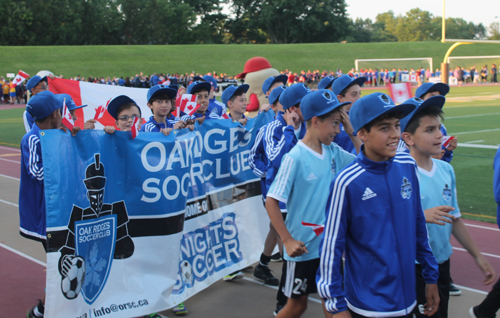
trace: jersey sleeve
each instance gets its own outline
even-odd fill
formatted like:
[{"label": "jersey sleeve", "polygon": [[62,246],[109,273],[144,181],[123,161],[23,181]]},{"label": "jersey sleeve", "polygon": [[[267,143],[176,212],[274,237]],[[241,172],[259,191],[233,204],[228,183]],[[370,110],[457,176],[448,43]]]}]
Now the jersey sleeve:
[{"label": "jersey sleeve", "polygon": [[325,227],[320,247],[320,265],[317,272],[316,281],[319,295],[323,298],[327,311],[333,314],[348,310],[343,287],[343,279],[341,270],[342,264],[342,258],[345,248],[348,219],[347,215],[348,209],[348,203],[346,199],[344,182],[341,174],[336,177],[330,186],[330,193],[325,211],[326,215],[326,220]]},{"label": "jersey sleeve", "polygon": [[337,165],[336,170],[337,168],[337,173],[342,170],[342,169],[353,161],[356,157],[356,156],[346,151],[340,147],[338,147],[338,151],[335,157],[335,161],[337,161]]},{"label": "jersey sleeve", "polygon": [[265,140],[266,143],[265,146],[266,155],[271,165],[278,169],[280,166],[282,157],[291,150],[294,144],[295,138],[296,138],[294,130],[292,126],[287,126],[285,127],[278,125],[274,126],[270,126],[270,129],[266,129]]},{"label": "jersey sleeve", "polygon": [[415,179],[417,185],[412,190],[416,192],[414,197],[417,211],[416,230],[417,236],[416,259],[422,266],[422,275],[427,284],[436,284],[439,276],[438,264],[431,250],[428,239],[428,233],[426,225],[425,217],[421,203],[420,185],[417,176],[418,175],[415,171]]},{"label": "jersey sleeve", "polygon": [[26,170],[28,175],[32,178],[36,180],[41,184],[43,183],[44,177],[42,158],[40,143],[39,137],[35,135],[31,135],[27,140],[27,144],[23,145],[23,165]]},{"label": "jersey sleeve", "polygon": [[281,165],[275,178],[268,192],[267,197],[271,197],[281,202],[287,203],[288,199],[293,187],[294,182],[298,167],[298,165],[294,163],[294,159],[287,153],[283,158]]},{"label": "jersey sleeve", "polygon": [[263,142],[263,138],[265,131],[265,127],[262,127],[258,132],[253,146],[252,147],[250,153],[248,157],[248,162],[250,167],[255,175],[261,178],[266,177],[267,165],[261,159],[265,154]]},{"label": "jersey sleeve", "polygon": [[455,210],[450,212],[452,214],[456,217],[461,217],[460,209],[458,205],[458,200],[456,182],[456,178],[453,167],[450,165],[449,164],[450,173],[452,178],[452,182],[451,189],[453,195],[452,198],[451,206],[455,208]]}]

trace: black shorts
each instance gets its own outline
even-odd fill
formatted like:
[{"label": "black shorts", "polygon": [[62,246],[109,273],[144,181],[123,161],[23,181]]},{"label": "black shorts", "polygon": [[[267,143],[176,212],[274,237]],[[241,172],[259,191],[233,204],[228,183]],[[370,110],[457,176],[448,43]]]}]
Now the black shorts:
[{"label": "black shorts", "polygon": [[283,272],[282,279],[285,279],[282,289],[283,293],[289,298],[295,299],[307,294],[317,293],[316,274],[320,264],[320,258],[299,262],[293,261],[283,261]]}]

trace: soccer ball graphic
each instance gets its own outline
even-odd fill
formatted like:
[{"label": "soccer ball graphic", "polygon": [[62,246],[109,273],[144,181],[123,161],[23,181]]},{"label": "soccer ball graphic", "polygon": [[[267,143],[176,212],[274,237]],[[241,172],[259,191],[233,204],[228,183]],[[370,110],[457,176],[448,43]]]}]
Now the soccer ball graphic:
[{"label": "soccer ball graphic", "polygon": [[82,257],[78,256],[67,256],[63,264],[63,277],[61,283],[61,288],[64,296],[68,299],[75,299],[80,292],[85,276],[85,261]]},{"label": "soccer ball graphic", "polygon": [[181,264],[181,269],[182,277],[185,283],[189,285],[193,282],[193,277],[192,268],[189,262],[187,261],[183,261]]}]

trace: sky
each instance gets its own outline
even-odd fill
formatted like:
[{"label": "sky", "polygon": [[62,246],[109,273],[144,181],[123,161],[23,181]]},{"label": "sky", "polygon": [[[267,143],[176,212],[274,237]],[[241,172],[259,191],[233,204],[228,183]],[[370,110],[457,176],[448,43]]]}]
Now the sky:
[{"label": "sky", "polygon": [[[378,14],[392,10],[396,16],[400,14],[403,15],[411,9],[417,7],[424,11],[428,11],[435,16],[442,16],[442,0],[420,0],[416,1],[406,0],[346,0],[347,6],[347,12],[352,19],[361,18],[363,19],[370,18],[373,22]],[[445,17],[461,18],[467,21],[476,24],[482,23],[487,28],[493,22],[500,22],[500,0],[480,0],[476,1],[464,0],[445,0],[446,10]]]}]

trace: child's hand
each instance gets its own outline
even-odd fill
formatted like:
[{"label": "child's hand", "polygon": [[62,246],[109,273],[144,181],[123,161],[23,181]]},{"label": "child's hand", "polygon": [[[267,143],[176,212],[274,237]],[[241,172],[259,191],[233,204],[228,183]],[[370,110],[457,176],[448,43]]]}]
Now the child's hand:
[{"label": "child's hand", "polygon": [[243,126],[245,126],[247,122],[248,119],[246,118],[247,117],[243,118],[237,121]]},{"label": "child's hand", "polygon": [[441,160],[441,159],[444,155],[445,154],[445,150],[443,149],[442,149],[439,155],[432,156],[432,158],[439,160]]},{"label": "child's hand", "polygon": [[84,124],[83,129],[86,130],[91,129],[95,129],[95,123],[98,122],[94,119],[91,119],[87,120]]},{"label": "child's hand", "polygon": [[299,119],[299,117],[297,113],[295,112],[289,112],[287,115],[286,121],[287,125],[294,127],[295,127],[296,123]]},{"label": "child's hand", "polygon": [[437,312],[439,305],[440,301],[439,294],[437,286],[437,284],[427,284],[425,290],[426,299],[427,303],[425,304],[424,305],[424,315],[431,316]]},{"label": "child's hand", "polygon": [[343,107],[340,109],[341,121],[344,127],[345,132],[350,136],[353,134],[354,130],[350,121],[349,116]]},{"label": "child's hand", "polygon": [[196,123],[196,121],[201,125],[202,125],[205,119],[205,117],[201,117],[194,120]]},{"label": "child's hand", "polygon": [[115,130],[116,130],[114,126],[105,126],[104,129],[105,132],[109,134],[114,134]]},{"label": "child's hand", "polygon": [[271,107],[271,105],[269,104],[263,104],[261,107],[261,111],[263,112],[267,112]]},{"label": "child's hand", "polygon": [[290,239],[286,241],[282,241],[285,246],[287,254],[291,257],[296,257],[301,255],[304,253],[308,253],[308,251],[306,247],[302,241],[298,241],[293,239],[294,238],[290,238]]},{"label": "child's hand", "polygon": [[182,86],[181,86],[178,91],[179,96],[181,96],[186,93],[186,88]]},{"label": "child's hand", "polygon": [[486,285],[490,284],[494,282],[496,278],[496,275],[494,270],[491,266],[489,262],[480,254],[480,258],[479,256],[476,260],[476,262],[478,266],[484,274],[485,276],[484,284]]},{"label": "child's hand", "polygon": [[186,123],[183,121],[178,121],[178,122],[174,124],[173,129],[182,129],[186,127]]},{"label": "child's hand", "polygon": [[190,131],[194,131],[195,128],[194,125],[188,125],[187,128],[189,128]]},{"label": "child's hand", "polygon": [[168,136],[172,130],[172,128],[163,128],[165,129],[161,129],[161,132],[166,136]]},{"label": "child's hand", "polygon": [[442,205],[443,206],[439,206],[425,210],[424,211],[426,222],[427,223],[431,223],[441,225],[445,225],[445,223],[452,223],[456,218],[456,217],[448,213],[448,212],[456,210],[454,208],[450,206]]},{"label": "child's hand", "polygon": [[457,148],[458,141],[456,136],[453,140],[451,140],[447,148],[445,149],[448,151],[452,151]]}]

